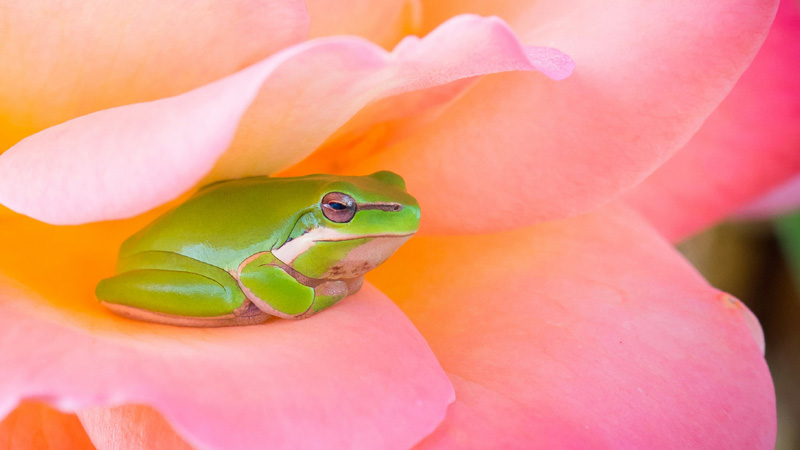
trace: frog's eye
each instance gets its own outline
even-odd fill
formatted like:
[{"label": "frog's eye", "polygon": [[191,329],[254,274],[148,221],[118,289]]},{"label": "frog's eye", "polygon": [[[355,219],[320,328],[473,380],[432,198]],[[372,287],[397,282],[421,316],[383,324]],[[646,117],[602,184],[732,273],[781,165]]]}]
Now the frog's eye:
[{"label": "frog's eye", "polygon": [[326,218],[334,222],[339,223],[349,222],[355,215],[357,208],[357,202],[350,196],[346,194],[338,192],[332,192],[325,195],[321,202],[322,211]]}]

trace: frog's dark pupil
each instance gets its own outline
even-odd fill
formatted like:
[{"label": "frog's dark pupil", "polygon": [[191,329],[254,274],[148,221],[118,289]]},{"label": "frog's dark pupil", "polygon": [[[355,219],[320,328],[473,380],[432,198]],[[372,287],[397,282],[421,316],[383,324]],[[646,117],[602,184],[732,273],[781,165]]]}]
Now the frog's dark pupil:
[{"label": "frog's dark pupil", "polygon": [[335,210],[342,210],[347,209],[346,205],[345,205],[342,203],[335,202],[331,202],[330,204],[329,202],[330,207]]}]

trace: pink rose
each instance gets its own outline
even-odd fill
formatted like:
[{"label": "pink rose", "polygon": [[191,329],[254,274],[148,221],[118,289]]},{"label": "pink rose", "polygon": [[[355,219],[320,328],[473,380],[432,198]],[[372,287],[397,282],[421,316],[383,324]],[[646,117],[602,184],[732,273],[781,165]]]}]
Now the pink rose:
[{"label": "pink rose", "polygon": [[[800,157],[787,150],[798,138],[796,110],[798,84],[783,61],[798,61],[798,46],[785,38],[800,33],[796,4],[786,3],[759,58],[723,103],[764,40],[778,6],[775,0],[724,2],[494,2],[214,1],[64,2],[54,5],[13,0],[1,5],[0,88],[0,205],[0,288],[0,414],[13,414],[0,427],[0,438],[24,448],[44,441],[53,448],[315,448],[772,448],[775,437],[775,402],[758,322],[739,301],[710,287],[657,231],[676,239],[721,218],[800,172]],[[367,173],[387,168],[401,173],[423,209],[423,231],[370,276],[362,292],[312,319],[224,329],[187,329],[129,321],[106,312],[92,296],[96,282],[112,272],[118,244],[160,212],[207,181],[261,174]],[[774,128],[751,124],[751,108],[778,106]],[[68,414],[20,402],[39,399]]]}]

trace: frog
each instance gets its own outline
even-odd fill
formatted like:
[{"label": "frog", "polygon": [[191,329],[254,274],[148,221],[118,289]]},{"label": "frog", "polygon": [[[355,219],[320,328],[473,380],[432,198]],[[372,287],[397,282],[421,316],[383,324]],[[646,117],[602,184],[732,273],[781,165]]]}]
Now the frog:
[{"label": "frog", "polygon": [[383,263],[417,232],[420,220],[419,202],[407,192],[404,178],[390,171],[381,171],[367,175],[356,176],[318,174],[296,177],[256,176],[215,182],[201,188],[185,202],[162,214],[124,241],[120,247],[113,275],[97,283],[95,294],[100,303],[114,313],[133,319],[170,325],[194,327],[217,327],[261,324],[271,318],[305,319],[329,308],[360,289],[366,273]]}]

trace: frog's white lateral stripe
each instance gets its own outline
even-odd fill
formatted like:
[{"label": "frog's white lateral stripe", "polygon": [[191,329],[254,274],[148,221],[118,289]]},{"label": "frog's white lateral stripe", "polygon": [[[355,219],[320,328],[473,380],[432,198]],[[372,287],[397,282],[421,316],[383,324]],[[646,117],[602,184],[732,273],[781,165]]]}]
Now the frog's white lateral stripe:
[{"label": "frog's white lateral stripe", "polygon": [[325,228],[316,228],[286,243],[277,249],[272,251],[273,255],[285,264],[289,264],[301,254],[305,252],[313,246],[319,240],[341,240],[345,235],[333,229]]},{"label": "frog's white lateral stripe", "polygon": [[341,233],[334,229],[326,228],[316,228],[286,243],[277,249],[272,251],[274,256],[285,264],[291,264],[297,257],[305,252],[319,241],[342,241],[365,238],[380,237],[405,237],[411,234],[395,234],[357,235],[350,235]]}]

